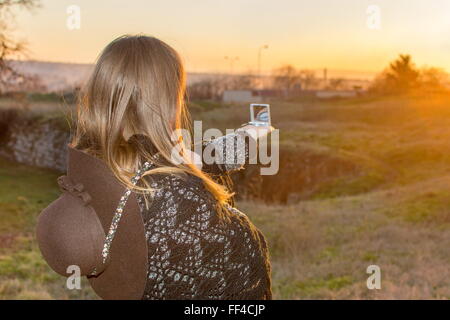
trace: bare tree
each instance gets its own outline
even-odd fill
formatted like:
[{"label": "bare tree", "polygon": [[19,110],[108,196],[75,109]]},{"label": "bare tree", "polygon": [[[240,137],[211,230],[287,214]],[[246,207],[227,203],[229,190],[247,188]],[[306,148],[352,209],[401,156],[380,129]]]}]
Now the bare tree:
[{"label": "bare tree", "polygon": [[40,6],[39,0],[0,0],[0,94],[10,85],[14,86],[25,81],[35,80],[26,77],[16,70],[8,60],[20,57],[22,55],[26,54],[26,44],[22,41],[15,40],[12,33],[15,27],[15,21],[14,8],[20,8],[30,10],[34,9]]},{"label": "bare tree", "polygon": [[187,89],[188,97],[191,99],[211,99],[215,96],[216,92],[214,91],[218,88],[215,87],[216,83],[213,79],[206,79],[189,85]]},{"label": "bare tree", "polygon": [[299,70],[291,65],[286,65],[274,70],[272,74],[273,80],[273,87],[276,89],[282,90],[288,95],[295,94],[302,90],[310,90],[316,88],[319,82],[316,76],[314,71],[310,70]]},{"label": "bare tree", "polygon": [[422,90],[431,91],[442,91],[448,89],[449,75],[443,70],[439,68],[431,67],[425,67],[420,70],[419,82]]},{"label": "bare tree", "polygon": [[319,81],[316,77],[315,72],[310,70],[301,70],[300,73],[302,88],[306,90],[314,89],[317,85],[318,85]]},{"label": "bare tree", "polygon": [[246,73],[248,74],[236,75],[230,78],[229,86],[230,87],[226,89],[233,90],[251,89],[256,86],[256,82],[257,78],[253,75],[250,73]]},{"label": "bare tree", "polygon": [[340,78],[332,78],[329,80],[328,87],[329,89],[333,90],[337,90],[342,88],[344,84],[344,79]]},{"label": "bare tree", "polygon": [[274,88],[286,91],[288,94],[296,88],[301,87],[302,77],[302,73],[295,68],[291,65],[285,65],[276,69],[272,72],[273,80],[273,86]]}]

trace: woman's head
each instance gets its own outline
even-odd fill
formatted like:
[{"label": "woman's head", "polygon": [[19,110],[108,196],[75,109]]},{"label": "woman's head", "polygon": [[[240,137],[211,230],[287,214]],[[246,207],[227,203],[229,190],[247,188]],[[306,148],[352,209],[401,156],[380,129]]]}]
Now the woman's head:
[{"label": "woman's head", "polygon": [[98,60],[92,75],[83,93],[78,116],[79,128],[84,131],[80,137],[90,150],[102,155],[107,156],[110,150],[125,143],[130,135],[137,133],[147,135],[159,147],[164,147],[160,139],[169,139],[173,129],[180,125],[182,109],[184,109],[185,75],[182,63],[176,51],[163,42],[153,37],[141,36],[123,36],[110,43],[103,51]]},{"label": "woman's head", "polygon": [[90,153],[104,160],[123,184],[132,186],[129,180],[141,161],[149,158],[151,154],[139,142],[129,143],[128,138],[134,134],[145,135],[160,153],[165,161],[156,172],[179,173],[191,173],[201,178],[207,187],[221,201],[226,200],[229,196],[222,186],[215,183],[191,163],[174,164],[171,160],[172,149],[179,143],[172,139],[174,131],[188,126],[188,115],[185,104],[185,73],[182,62],[177,52],[164,42],[153,37],[140,35],[136,36],[123,36],[111,42],[103,51],[87,84],[82,93],[78,108],[77,129],[71,146]]}]

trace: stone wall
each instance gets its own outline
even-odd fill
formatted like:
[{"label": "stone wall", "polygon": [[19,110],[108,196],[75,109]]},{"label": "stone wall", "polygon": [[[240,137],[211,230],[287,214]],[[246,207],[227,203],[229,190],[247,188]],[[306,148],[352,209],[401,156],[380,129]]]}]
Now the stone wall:
[{"label": "stone wall", "polygon": [[[320,152],[322,151],[306,148],[290,148],[285,146],[280,149],[280,169],[277,175],[269,176],[261,176],[258,165],[247,165],[247,169],[236,172],[232,176],[236,193],[238,198],[255,199],[270,203],[295,203],[301,200],[309,199],[322,190],[324,186],[340,179],[351,179],[365,173],[355,160],[340,156],[330,151]],[[68,127],[63,118],[40,118],[20,117],[13,121],[2,121],[0,116],[0,154],[14,161],[34,166],[49,168],[64,172],[66,168],[67,143],[69,142],[69,132]]]},{"label": "stone wall", "polygon": [[61,128],[60,119],[48,119],[44,121],[40,121],[35,119],[20,119],[9,126],[6,136],[2,140],[2,144],[0,147],[0,154],[11,160],[29,165],[54,169],[60,171],[65,171],[66,165],[67,144],[69,141],[69,132]]}]

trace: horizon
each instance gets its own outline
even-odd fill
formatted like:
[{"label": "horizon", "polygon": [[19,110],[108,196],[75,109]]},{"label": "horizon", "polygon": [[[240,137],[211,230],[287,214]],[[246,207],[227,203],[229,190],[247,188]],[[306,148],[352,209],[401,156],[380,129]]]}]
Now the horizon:
[{"label": "horizon", "polygon": [[[191,73],[238,73],[257,72],[259,47],[267,44],[269,48],[261,50],[261,73],[267,73],[281,65],[290,64],[299,69],[321,70],[325,68],[349,73],[374,74],[381,72],[388,64],[400,54],[410,54],[418,67],[429,66],[450,70],[450,61],[446,58],[450,52],[450,45],[447,35],[450,31],[450,24],[447,20],[450,4],[443,0],[437,0],[430,4],[423,0],[399,0],[394,3],[386,0],[371,1],[345,0],[338,3],[322,0],[311,3],[288,0],[283,2],[231,1],[217,1],[212,5],[203,0],[188,4],[180,1],[158,2],[149,3],[141,0],[134,0],[134,6],[122,7],[119,0],[105,2],[71,1],[65,0],[57,1],[41,0],[42,6],[31,13],[23,10],[17,12],[16,35],[28,42],[31,60],[50,62],[92,64],[104,46],[119,35],[145,33],[159,38],[175,48],[185,61],[186,69]],[[67,7],[74,4],[80,7],[81,29],[69,30],[66,25],[68,17]],[[374,28],[369,27],[369,20],[373,18],[373,12],[369,12],[369,5],[377,5],[379,9],[379,25]],[[225,56],[240,58],[235,61],[225,60]],[[255,19],[260,19],[264,22],[255,27]]]},{"label": "horizon", "polygon": [[[328,77],[342,78],[346,80],[353,80],[370,81],[382,71],[378,72],[359,71],[349,70],[327,69],[327,73]],[[70,62],[58,61],[38,60],[30,59],[12,59],[8,61],[23,63],[30,63],[53,64],[67,65],[82,66],[95,66],[95,61],[91,63]],[[194,71],[186,70],[187,74],[221,75],[240,76],[248,75],[252,74],[245,71],[241,72],[236,72],[232,74],[226,72],[214,71]],[[321,78],[324,70],[322,69],[306,69],[310,71],[313,71],[318,78]],[[272,70],[268,71],[270,72],[261,73],[261,76],[268,77],[272,76],[271,74]]]}]

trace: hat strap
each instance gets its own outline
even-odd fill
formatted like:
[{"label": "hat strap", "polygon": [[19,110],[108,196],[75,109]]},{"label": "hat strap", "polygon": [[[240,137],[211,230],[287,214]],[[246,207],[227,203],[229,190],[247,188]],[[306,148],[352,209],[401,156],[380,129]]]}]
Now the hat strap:
[{"label": "hat strap", "polygon": [[[110,251],[110,248],[115,235],[126,204],[131,193],[132,192],[130,188],[127,188],[126,191],[120,200],[117,208],[115,211],[108,233],[106,236],[102,252],[102,262],[104,266],[107,263]],[[153,165],[149,162],[145,162],[141,168],[136,172],[135,176],[130,180],[134,187],[142,177],[145,172]],[[93,276],[97,275],[98,270],[95,268],[93,272],[89,275]]]}]

